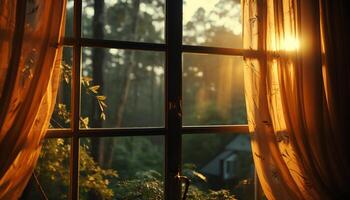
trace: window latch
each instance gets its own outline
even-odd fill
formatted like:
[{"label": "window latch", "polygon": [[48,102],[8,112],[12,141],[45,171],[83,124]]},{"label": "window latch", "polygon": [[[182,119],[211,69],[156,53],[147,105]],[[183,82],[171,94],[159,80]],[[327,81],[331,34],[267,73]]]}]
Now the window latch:
[{"label": "window latch", "polygon": [[187,176],[182,176],[179,174],[177,174],[176,177],[180,182],[180,183],[184,182],[185,184],[185,190],[183,194],[182,200],[186,200],[187,199],[187,195],[190,184],[190,182],[189,178],[185,177]]}]

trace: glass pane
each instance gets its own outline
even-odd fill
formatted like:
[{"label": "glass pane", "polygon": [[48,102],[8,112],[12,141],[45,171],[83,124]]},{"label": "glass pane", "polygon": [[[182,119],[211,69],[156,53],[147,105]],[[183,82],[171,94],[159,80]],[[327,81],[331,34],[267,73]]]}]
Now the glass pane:
[{"label": "glass pane", "polygon": [[188,194],[188,199],[192,200],[197,199],[205,200],[218,199],[231,199],[250,200],[254,199],[254,164],[252,159],[249,135],[245,134],[189,134],[187,135],[183,135],[183,148],[182,152],[183,158],[183,174],[191,179],[191,183]]},{"label": "glass pane", "polygon": [[164,41],[165,13],[164,15],[165,4],[165,0],[131,0],[127,1],[113,0],[108,1],[94,0],[83,0],[82,32],[84,37],[99,39],[105,39],[127,41],[163,43]]},{"label": "glass pane", "polygon": [[[70,155],[70,140],[68,139],[54,138],[56,139],[46,139],[44,142],[39,159],[39,160],[35,169],[35,173],[42,188],[46,196],[51,200],[64,200],[68,199],[69,188],[70,182],[70,169],[69,165]],[[22,195],[21,199],[42,199],[42,195],[36,183],[32,177],[31,179]]]},{"label": "glass pane", "polygon": [[70,128],[71,105],[71,76],[72,72],[73,54],[73,49],[70,47],[65,47],[63,50],[63,57],[62,55],[60,86],[57,94],[55,107],[53,113],[51,117],[49,128],[53,129]]},{"label": "glass pane", "polygon": [[245,124],[247,123],[244,93],[243,66],[244,62],[242,57],[236,56],[207,55],[203,54],[193,54],[185,53],[183,56],[183,119],[183,125],[218,125],[241,124]]},{"label": "glass pane", "polygon": [[142,51],[111,49],[95,48],[83,48],[82,90],[81,113],[81,128],[107,128],[130,127],[159,127],[164,125],[164,53],[160,52]]},{"label": "glass pane", "polygon": [[242,34],[241,11],[241,0],[207,0],[203,1],[193,0],[184,0],[183,9],[183,44],[208,46],[232,48],[242,48]]},{"label": "glass pane", "polygon": [[73,25],[74,17],[73,19],[74,11],[74,0],[67,0],[66,7],[66,18],[65,33],[65,37],[73,37]]},{"label": "glass pane", "polygon": [[96,200],[103,199],[129,199],[158,200],[163,199],[163,180],[164,174],[163,170],[164,160],[164,145],[163,136],[138,136],[136,137],[124,137],[102,138],[87,138],[81,139],[80,156],[80,177],[79,181],[80,199],[92,199]]}]

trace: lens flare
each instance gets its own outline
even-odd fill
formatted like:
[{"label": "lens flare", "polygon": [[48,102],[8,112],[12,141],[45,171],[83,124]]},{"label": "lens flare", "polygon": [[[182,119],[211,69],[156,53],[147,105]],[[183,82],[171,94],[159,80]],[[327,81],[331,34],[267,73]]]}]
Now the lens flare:
[{"label": "lens flare", "polygon": [[283,49],[287,51],[294,51],[299,49],[300,44],[298,39],[293,37],[287,37],[284,39],[283,46],[284,48]]}]

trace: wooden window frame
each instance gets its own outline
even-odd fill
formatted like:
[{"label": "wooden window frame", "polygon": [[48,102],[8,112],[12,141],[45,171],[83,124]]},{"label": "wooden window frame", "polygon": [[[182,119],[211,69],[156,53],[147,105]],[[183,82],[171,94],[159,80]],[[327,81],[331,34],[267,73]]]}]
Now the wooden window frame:
[{"label": "wooden window frame", "polygon": [[[71,118],[71,127],[68,129],[51,129],[48,131],[47,138],[71,138],[70,179],[69,199],[75,200],[79,199],[79,138],[92,137],[146,136],[153,135],[164,136],[165,140],[165,166],[164,196],[166,200],[179,200],[181,195],[181,184],[176,175],[181,174],[181,151],[182,135],[187,134],[220,133],[249,134],[248,125],[226,125],[204,126],[182,126],[182,119],[181,101],[182,97],[182,53],[195,53],[223,55],[256,57],[262,54],[255,51],[243,49],[187,45],[182,45],[182,15],[183,1],[166,0],[165,41],[165,43],[148,43],[86,38],[82,37],[82,0],[74,0],[74,19],[73,26],[74,33],[72,38],[65,38],[63,46],[73,47],[72,87],[71,104],[72,115]],[[80,129],[79,124],[81,95],[81,87],[80,83],[82,51],[83,47],[92,47],[111,48],[135,50],[144,50],[164,52],[166,56],[165,69],[165,122],[164,127],[156,128],[129,128],[107,129],[102,128],[96,129]],[[261,193],[258,181],[255,174],[255,200],[260,199]]]}]

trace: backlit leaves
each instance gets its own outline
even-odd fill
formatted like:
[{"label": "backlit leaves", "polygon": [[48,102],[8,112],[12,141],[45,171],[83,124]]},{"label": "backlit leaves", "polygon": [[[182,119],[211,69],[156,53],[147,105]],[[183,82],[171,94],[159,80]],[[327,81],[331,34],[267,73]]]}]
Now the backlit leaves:
[{"label": "backlit leaves", "polygon": [[[99,92],[100,86],[98,85],[93,85],[90,83],[94,80],[90,77],[85,76],[81,78],[81,81],[82,89],[84,89],[86,93],[93,97],[97,102],[99,106],[100,114],[100,119],[105,120],[106,120],[106,115],[105,110],[107,107],[106,101],[107,97],[103,95]],[[55,112],[56,110],[58,120],[53,117],[51,119],[50,128],[57,127],[61,128],[65,127],[59,122],[62,121],[66,124],[70,124],[70,114],[71,116],[70,109],[66,107],[68,106],[65,104],[61,103],[57,103],[56,105]],[[62,62],[61,67],[61,75],[63,79],[66,84],[70,84],[71,76],[71,72],[72,68],[69,65]],[[79,119],[81,127],[85,128],[89,128],[89,118],[87,117],[80,117],[80,119]]]},{"label": "backlit leaves", "polygon": [[95,86],[88,87],[88,91],[89,91],[95,94],[98,94],[98,89],[101,87],[99,85],[95,85]]},{"label": "backlit leaves", "polygon": [[103,95],[101,95],[99,89],[100,89],[100,85],[93,85],[90,83],[94,80],[90,77],[82,77],[81,82],[84,89],[87,94],[93,96],[96,100],[100,110],[100,119],[105,120],[106,118],[105,108],[107,107],[106,101],[107,97]]},{"label": "backlit leaves", "polygon": [[80,126],[83,128],[89,128],[89,118],[87,117],[80,117]]},{"label": "backlit leaves", "polygon": [[63,61],[62,62],[60,67],[61,69],[61,75],[63,79],[66,83],[66,84],[70,84],[71,77],[71,73],[72,71],[71,66],[70,66]]}]

